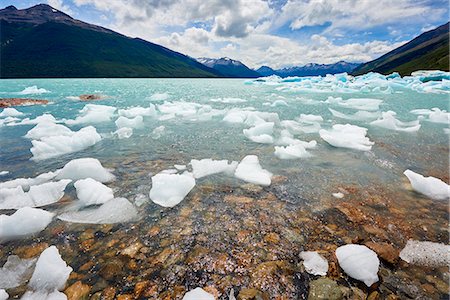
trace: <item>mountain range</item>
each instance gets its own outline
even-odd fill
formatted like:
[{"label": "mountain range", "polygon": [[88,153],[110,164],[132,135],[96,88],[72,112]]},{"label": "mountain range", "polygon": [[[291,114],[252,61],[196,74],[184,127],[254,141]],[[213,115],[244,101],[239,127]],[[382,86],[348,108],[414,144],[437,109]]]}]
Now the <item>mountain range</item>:
[{"label": "mountain range", "polygon": [[360,65],[360,63],[351,63],[343,61],[338,62],[333,64],[324,64],[310,63],[303,66],[299,66],[279,69],[275,70],[267,66],[263,66],[255,70],[259,73],[264,76],[277,75],[281,77],[298,76],[324,76],[327,74],[334,74],[346,72],[350,72]]},{"label": "mountain range", "polygon": [[201,57],[196,60],[206,66],[207,66],[216,70],[222,74],[227,77],[239,77],[254,78],[259,77],[262,75],[256,71],[251,69],[242,63],[242,62],[225,57],[217,59]]},{"label": "mountain range", "polygon": [[376,72],[384,74],[388,74],[393,72],[397,72],[401,75],[409,75],[411,72],[419,70],[440,70],[449,71],[449,22],[432,30],[423,33],[407,43],[385,54],[379,58],[361,65],[352,72],[353,75],[358,75],[370,72]]}]

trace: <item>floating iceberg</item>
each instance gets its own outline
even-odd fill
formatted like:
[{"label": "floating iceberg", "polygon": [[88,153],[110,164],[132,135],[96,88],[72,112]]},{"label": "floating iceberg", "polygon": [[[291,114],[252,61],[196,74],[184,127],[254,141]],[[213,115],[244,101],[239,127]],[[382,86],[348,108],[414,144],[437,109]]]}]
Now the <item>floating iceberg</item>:
[{"label": "floating iceberg", "polygon": [[157,112],[155,106],[156,105],[150,104],[151,105],[147,108],[141,107],[140,106],[127,108],[128,109],[119,109],[118,112],[119,116],[122,116],[128,118],[133,118],[139,116],[144,116],[155,117],[157,116]]},{"label": "floating iceberg", "polygon": [[9,126],[22,125],[35,125],[41,123],[56,123],[57,121],[55,117],[53,115],[49,114],[45,114],[38,116],[35,118],[34,119],[26,118],[21,121],[17,123],[10,123],[6,124]]},{"label": "floating iceberg", "polygon": [[17,93],[17,94],[21,95],[38,94],[49,93],[49,91],[43,88],[38,88],[38,87],[34,85],[34,86],[27,87],[23,90],[22,91]]},{"label": "floating iceberg", "polygon": [[370,121],[374,120],[378,118],[379,114],[378,112],[358,111],[355,113],[351,115],[345,114],[341,112],[329,108],[329,110],[332,114],[335,117],[349,120],[360,121]]},{"label": "floating iceberg", "polygon": [[244,129],[243,132],[246,137],[252,141],[258,143],[264,143],[269,144],[273,143],[273,137],[271,136],[273,133],[274,123],[272,122],[265,122],[257,125],[248,129]]},{"label": "floating iceberg", "polygon": [[335,147],[349,148],[362,151],[369,151],[374,143],[370,141],[368,137],[366,137],[367,129],[362,127],[357,126],[348,124],[344,125],[340,124],[333,125],[332,130],[325,130],[323,129],[318,132],[321,138],[331,145]]},{"label": "floating iceberg", "polygon": [[198,287],[188,292],[183,296],[182,300],[213,300],[215,299],[214,295],[211,294],[203,290],[202,288]]},{"label": "floating iceberg", "polygon": [[275,146],[275,153],[274,151],[275,156],[276,156],[281,159],[294,159],[311,157],[312,156],[306,149],[302,144],[294,144],[285,147],[281,146]]},{"label": "floating iceberg", "polygon": [[165,130],[165,126],[158,126],[160,127],[156,127],[152,132],[151,137],[154,139],[159,139],[161,137]]},{"label": "floating iceberg", "polygon": [[41,139],[45,137],[56,136],[72,136],[76,133],[72,131],[72,130],[65,126],[64,125],[56,124],[53,122],[39,122],[36,126],[29,130],[25,136],[27,138],[37,140]]},{"label": "floating iceberg", "polygon": [[120,116],[115,122],[116,125],[118,129],[127,127],[128,128],[140,128],[144,126],[143,119],[143,117],[139,115],[131,119],[123,116]]},{"label": "floating iceberg", "polygon": [[17,117],[22,116],[25,114],[19,111],[14,108],[12,108],[6,107],[8,108],[4,108],[0,114],[0,118],[9,117]]},{"label": "floating iceberg", "polygon": [[233,161],[230,163],[228,163],[228,160],[219,160],[205,159],[199,160],[193,159],[190,163],[192,167],[193,171],[193,176],[197,179],[210,175],[220,173],[224,173],[228,175],[233,175],[238,163],[238,162]]},{"label": "floating iceberg", "polygon": [[58,216],[58,219],[68,222],[75,223],[100,224],[112,224],[117,223],[128,222],[137,219],[137,212],[135,208],[127,199],[123,198],[115,198],[106,202],[100,206],[95,208],[89,208],[78,211],[72,212],[67,212],[62,214]]},{"label": "floating iceberg", "polygon": [[22,259],[15,255],[9,255],[6,262],[0,270],[0,287],[8,289],[17,287],[25,283],[31,277],[32,273],[36,260],[35,258],[27,259]]},{"label": "floating iceberg", "polygon": [[352,98],[345,100],[344,101],[341,97],[335,98],[330,96],[326,101],[326,103],[334,104],[338,105],[342,107],[360,110],[371,111],[376,111],[378,110],[380,105],[383,101],[383,100],[368,98]]},{"label": "floating iceberg", "polygon": [[228,104],[234,104],[247,102],[247,100],[240,98],[234,98],[228,97],[230,98],[218,98],[210,99],[211,102],[221,103]]},{"label": "floating iceberg", "polygon": [[328,261],[317,252],[313,251],[304,251],[300,253],[300,258],[303,259],[303,264],[305,267],[306,271],[310,274],[315,275],[326,276],[326,275],[328,271]]},{"label": "floating iceberg", "polygon": [[386,111],[388,112],[383,112],[381,118],[371,122],[370,125],[376,126],[392,130],[407,132],[416,132],[420,129],[421,125],[420,125],[418,120],[409,122],[402,122],[395,118],[396,114],[395,112],[391,111]]},{"label": "floating iceberg", "polygon": [[34,208],[28,207],[24,207],[19,209],[13,214],[9,216],[7,215],[0,215],[0,242],[18,238],[30,235],[41,231],[45,229],[48,225],[52,221],[54,214],[41,209]]},{"label": "floating iceberg", "polygon": [[408,240],[406,246],[401,250],[400,254],[400,258],[410,264],[429,267],[434,267],[449,266],[450,262],[450,246],[445,244],[440,243],[436,243],[428,241],[422,241]]},{"label": "floating iceberg", "polygon": [[133,134],[133,129],[128,127],[121,127],[113,133],[117,135],[119,139],[123,139],[130,138]]},{"label": "floating iceberg", "polygon": [[114,198],[112,189],[101,183],[91,178],[85,178],[87,179],[82,179],[75,182],[74,184],[75,190],[76,188],[77,197],[81,202],[84,206],[97,205],[102,204]]},{"label": "floating iceberg", "polygon": [[80,115],[73,120],[66,120],[65,123],[69,125],[74,125],[88,123],[95,123],[110,122],[113,117],[117,107],[115,107],[104,105],[90,104],[86,104],[84,108],[80,110]]},{"label": "floating iceberg", "polygon": [[151,200],[155,203],[161,206],[166,207],[173,207],[180,203],[188,194],[192,190],[196,183],[194,177],[190,173],[178,174],[169,174],[159,173],[152,177],[152,187],[149,195]]},{"label": "floating iceberg", "polygon": [[355,279],[362,281],[369,287],[374,283],[378,281],[379,260],[377,254],[366,246],[353,244],[349,244],[337,248],[335,253],[338,260],[339,264],[346,274]]},{"label": "floating iceberg", "polygon": [[235,172],[235,177],[239,179],[243,180],[247,182],[265,186],[270,186],[271,182],[272,173],[262,168],[256,155],[247,155],[238,165]]},{"label": "floating iceberg", "polygon": [[33,156],[32,159],[37,161],[51,158],[83,150],[95,144],[101,140],[101,137],[93,126],[89,126],[83,128],[69,136],[63,135],[43,137],[41,140],[32,140],[32,147],[30,150]]},{"label": "floating iceberg", "polygon": [[431,110],[427,109],[417,109],[410,111],[411,113],[419,115],[424,115],[428,116],[428,121],[435,123],[450,124],[450,113],[445,110],[441,110],[438,108],[432,108]]},{"label": "floating iceberg", "polygon": [[29,190],[31,186],[35,185],[39,185],[43,183],[47,182],[55,178],[56,174],[57,173],[51,172],[46,172],[48,173],[43,173],[33,178],[19,178],[12,180],[0,183],[0,189],[9,188],[15,188],[19,186],[21,186],[23,190]]},{"label": "floating iceberg", "polygon": [[407,177],[411,184],[413,189],[417,192],[422,194],[430,198],[438,200],[444,200],[450,198],[450,186],[441,180],[437,178],[431,177],[425,177],[420,174],[414,172],[410,170],[406,170],[403,174]]},{"label": "floating iceberg", "polygon": [[0,209],[18,209],[24,207],[38,207],[48,205],[57,202],[63,197],[65,188],[72,180],[65,179],[57,182],[48,182],[38,185],[31,186],[28,192],[24,192],[22,186],[18,186],[14,188],[6,188],[0,189]]},{"label": "floating iceberg", "polygon": [[286,101],[282,100],[275,100],[274,102],[269,105],[272,107],[288,106],[289,106]]},{"label": "floating iceberg", "polygon": [[72,160],[66,164],[63,168],[58,171],[56,178],[59,179],[70,179],[75,181],[80,179],[91,178],[95,180],[103,183],[112,181],[116,178],[110,171],[102,166],[99,160],[92,158],[81,158]]}]

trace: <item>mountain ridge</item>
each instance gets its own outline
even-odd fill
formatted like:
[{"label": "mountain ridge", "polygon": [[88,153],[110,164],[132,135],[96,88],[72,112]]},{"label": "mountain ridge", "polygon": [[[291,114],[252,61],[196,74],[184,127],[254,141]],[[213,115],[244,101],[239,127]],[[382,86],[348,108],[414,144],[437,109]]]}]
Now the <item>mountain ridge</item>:
[{"label": "mountain ridge", "polygon": [[205,65],[218,71],[222,74],[227,77],[238,77],[253,78],[260,77],[260,74],[254,70],[251,69],[241,62],[237,60],[232,59],[228,57],[217,58],[213,58],[199,57],[197,61]]},{"label": "mountain ridge", "polygon": [[273,69],[267,66],[262,66],[256,70],[259,73],[264,76],[277,75],[281,77],[298,76],[323,76],[327,74],[334,74],[353,71],[356,67],[360,65],[359,63],[353,63],[342,61],[332,64],[327,64],[309,63],[305,65],[301,66],[288,67],[280,69]]}]

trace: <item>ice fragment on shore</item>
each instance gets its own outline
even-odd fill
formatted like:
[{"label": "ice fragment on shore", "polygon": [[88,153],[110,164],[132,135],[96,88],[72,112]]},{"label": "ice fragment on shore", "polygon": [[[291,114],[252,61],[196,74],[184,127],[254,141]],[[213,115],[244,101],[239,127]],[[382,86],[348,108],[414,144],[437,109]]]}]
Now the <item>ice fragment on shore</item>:
[{"label": "ice fragment on shore", "polygon": [[152,187],[149,194],[151,200],[155,203],[161,206],[166,207],[173,207],[180,203],[188,194],[192,189],[195,185],[195,179],[190,173],[178,174],[167,174],[159,173],[152,177]]},{"label": "ice fragment on shore", "polygon": [[117,135],[119,139],[123,139],[130,138],[133,134],[133,129],[128,127],[121,127],[113,133]]},{"label": "ice fragment on shore", "polygon": [[116,107],[109,106],[103,105],[92,104],[88,104],[83,107],[80,111],[80,115],[73,120],[66,120],[65,123],[69,125],[74,125],[86,123],[96,123],[107,122],[111,120],[116,110]]},{"label": "ice fragment on shore", "polygon": [[199,160],[193,159],[190,163],[193,169],[193,176],[197,179],[210,175],[220,173],[225,173],[229,175],[233,175],[238,163],[234,161],[228,164],[228,160],[214,160],[207,158],[209,159],[205,159]]},{"label": "ice fragment on shore", "polygon": [[336,198],[340,199],[344,198],[345,195],[343,193],[339,192],[335,193],[332,193],[332,196]]},{"label": "ice fragment on shore", "polygon": [[18,186],[14,188],[6,188],[0,189],[0,209],[18,209],[24,207],[38,207],[54,203],[58,201],[63,197],[65,188],[72,180],[61,180],[57,182],[49,182],[38,185],[31,186],[28,192],[24,192],[22,186]]},{"label": "ice fragment on shore", "polygon": [[75,182],[74,184],[75,190],[76,188],[77,197],[85,207],[86,206],[102,204],[114,198],[112,189],[101,183],[91,178],[85,178],[87,179],[82,179]]},{"label": "ice fragment on shore", "polygon": [[335,253],[339,263],[340,267],[344,270],[346,274],[355,279],[362,281],[369,287],[374,283],[378,281],[379,260],[377,254],[366,246],[353,244],[348,244],[337,248]]},{"label": "ice fragment on shore", "polygon": [[102,166],[99,160],[92,158],[80,158],[72,160],[65,165],[62,169],[58,170],[57,179],[71,179],[75,181],[80,179],[91,178],[98,181],[103,183],[112,181],[116,178],[111,172]]},{"label": "ice fragment on shore", "polygon": [[409,122],[402,122],[395,118],[396,114],[395,112],[391,111],[386,111],[388,112],[383,112],[381,118],[371,122],[370,125],[376,126],[392,130],[407,132],[415,132],[419,130],[421,126],[418,120]]},{"label": "ice fragment on shore", "polygon": [[30,150],[33,156],[32,159],[37,161],[51,158],[66,154],[83,150],[95,144],[101,140],[101,137],[93,126],[89,126],[83,128],[69,136],[63,135],[43,137],[41,140],[32,140],[32,147]]},{"label": "ice fragment on shore", "polygon": [[6,107],[8,108],[4,108],[0,114],[0,118],[9,117],[18,117],[23,115],[25,114],[19,111],[14,108],[12,108]]},{"label": "ice fragment on shore", "polygon": [[410,264],[429,267],[450,266],[450,246],[440,243],[436,243],[428,241],[421,241],[409,240],[405,246],[400,253],[400,258]]},{"label": "ice fragment on shore", "polygon": [[75,223],[100,224],[111,224],[131,221],[137,218],[137,212],[135,208],[127,199],[123,198],[115,198],[106,202],[100,206],[95,208],[89,208],[78,211],[72,212],[67,212],[62,214],[58,216],[58,219],[68,222]]},{"label": "ice fragment on shore", "polygon": [[18,287],[27,281],[31,277],[32,273],[36,260],[35,258],[27,259],[22,259],[15,255],[9,255],[6,262],[0,270],[0,287],[7,289]]},{"label": "ice fragment on shore", "polygon": [[328,269],[328,261],[317,252],[315,251],[304,251],[300,253],[300,258],[303,259],[303,264],[305,267],[306,271],[310,274],[315,275],[326,276]]},{"label": "ice fragment on shore", "polygon": [[188,292],[183,296],[182,300],[213,300],[215,299],[213,295],[203,290],[202,288],[198,287]]},{"label": "ice fragment on shore", "polygon": [[19,186],[21,186],[23,190],[29,190],[29,188],[33,185],[38,185],[49,181],[53,179],[56,175],[56,173],[52,172],[46,172],[48,173],[43,173],[33,178],[19,178],[12,180],[0,183],[0,189],[7,188],[15,188]]},{"label": "ice fragment on shore", "polygon": [[247,182],[265,186],[270,186],[271,182],[272,173],[262,168],[256,155],[249,155],[244,157],[237,167],[235,173],[235,177],[239,179],[243,180]]},{"label": "ice fragment on shore", "polygon": [[9,297],[8,293],[4,290],[6,289],[0,289],[0,300],[7,300]]},{"label": "ice fragment on shore", "polygon": [[13,214],[9,216],[7,215],[0,215],[0,242],[18,238],[39,232],[46,228],[53,218],[54,214],[41,209],[34,208],[28,207],[24,207],[19,209]]},{"label": "ice fragment on shore", "polygon": [[368,137],[366,137],[367,129],[359,126],[347,124],[343,125],[341,124],[337,124],[332,126],[332,130],[327,130],[323,129],[318,132],[321,138],[331,145],[335,147],[349,148],[362,151],[369,151],[374,143],[370,141]]},{"label": "ice fragment on shore", "polygon": [[450,198],[450,186],[441,180],[437,178],[429,176],[430,177],[425,177],[408,169],[403,173],[407,177],[411,184],[413,189],[417,192],[422,194],[430,198],[438,200],[444,200]]}]

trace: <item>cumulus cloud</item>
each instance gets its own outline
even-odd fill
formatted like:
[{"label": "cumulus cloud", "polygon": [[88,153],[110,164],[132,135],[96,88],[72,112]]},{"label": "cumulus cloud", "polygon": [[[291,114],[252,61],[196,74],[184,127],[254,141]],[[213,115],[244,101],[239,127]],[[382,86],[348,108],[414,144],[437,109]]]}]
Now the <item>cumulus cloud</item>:
[{"label": "cumulus cloud", "polygon": [[48,5],[52,6],[54,8],[63,12],[67,14],[73,14],[73,12],[68,5],[64,4],[63,0],[47,0]]}]

